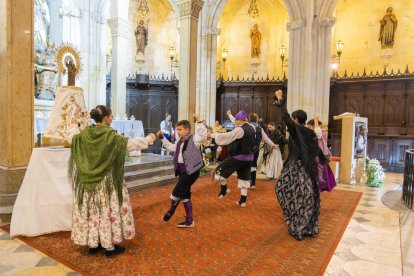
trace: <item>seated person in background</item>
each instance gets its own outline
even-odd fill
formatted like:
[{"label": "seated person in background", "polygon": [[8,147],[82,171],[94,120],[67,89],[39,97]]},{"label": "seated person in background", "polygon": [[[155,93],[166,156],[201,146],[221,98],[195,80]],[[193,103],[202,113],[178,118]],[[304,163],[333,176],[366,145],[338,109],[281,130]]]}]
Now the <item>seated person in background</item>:
[{"label": "seated person in background", "polygon": [[[202,144],[202,151],[205,155],[206,159],[208,162],[208,163],[212,162],[216,162],[216,156],[218,146],[215,143],[214,139],[210,138],[206,138],[208,139],[203,143]],[[207,131],[210,133],[212,133],[212,129],[211,127],[207,127]]]},{"label": "seated person in background", "polygon": [[171,114],[167,113],[165,115],[165,120],[163,120],[160,124],[160,129],[163,133],[165,138],[166,139],[171,142],[171,139],[173,135],[173,126],[171,120]]},{"label": "seated person in background", "polygon": [[220,123],[220,122],[216,120],[215,123],[215,124],[212,128],[212,133],[216,133],[217,132],[222,133],[226,133],[227,131]]},{"label": "seated person in background", "polygon": [[[212,133],[226,133],[227,131],[227,129],[222,126],[218,120],[217,121],[216,119],[215,124],[212,128]],[[221,153],[223,150],[222,146],[217,146],[214,162],[215,163],[219,160],[223,160],[221,157],[220,159]],[[214,142],[214,139],[213,140]]]}]

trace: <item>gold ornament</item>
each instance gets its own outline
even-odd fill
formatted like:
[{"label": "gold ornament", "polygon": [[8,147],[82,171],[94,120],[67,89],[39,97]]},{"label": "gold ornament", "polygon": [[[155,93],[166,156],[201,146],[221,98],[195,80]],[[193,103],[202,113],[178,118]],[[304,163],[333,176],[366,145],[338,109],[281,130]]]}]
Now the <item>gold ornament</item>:
[{"label": "gold ornament", "polygon": [[57,60],[60,73],[65,74],[67,73],[68,69],[69,69],[67,65],[69,61],[73,64],[75,68],[74,72],[77,77],[78,77],[82,69],[82,65],[80,55],[78,51],[76,50],[74,46],[67,44],[62,44],[58,50],[57,55]]}]

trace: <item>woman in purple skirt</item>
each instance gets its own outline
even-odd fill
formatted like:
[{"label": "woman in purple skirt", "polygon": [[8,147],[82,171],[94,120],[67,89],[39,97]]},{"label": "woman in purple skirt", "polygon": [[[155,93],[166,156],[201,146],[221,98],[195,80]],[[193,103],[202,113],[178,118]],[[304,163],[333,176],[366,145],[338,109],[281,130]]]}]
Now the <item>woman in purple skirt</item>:
[{"label": "woman in purple skirt", "polygon": [[[318,168],[318,186],[320,192],[327,191],[329,192],[333,190],[334,187],[336,187],[336,183],[334,175],[329,165],[330,164],[322,164],[318,162],[317,166]],[[319,116],[315,114],[314,118],[307,122],[307,127],[315,131],[316,135],[318,139],[318,144],[320,148],[329,161],[331,157],[331,153],[327,146],[327,138],[326,131],[320,127],[323,123],[319,121]]]}]

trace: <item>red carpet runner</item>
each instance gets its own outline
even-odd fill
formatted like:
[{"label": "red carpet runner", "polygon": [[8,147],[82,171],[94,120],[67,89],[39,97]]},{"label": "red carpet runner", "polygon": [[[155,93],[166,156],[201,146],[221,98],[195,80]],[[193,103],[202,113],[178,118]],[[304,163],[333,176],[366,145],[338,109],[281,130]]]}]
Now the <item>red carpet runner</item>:
[{"label": "red carpet runner", "polygon": [[299,242],[289,236],[274,191],[275,181],[258,181],[256,191],[249,191],[247,208],[241,208],[234,203],[239,197],[239,191],[236,187],[236,182],[233,177],[228,185],[232,192],[221,200],[217,199],[219,187],[213,184],[210,176],[198,180],[193,187],[193,198],[194,214],[196,226],[191,229],[178,229],[175,224],[182,221],[184,213],[183,207],[179,206],[175,215],[169,223],[163,223],[160,219],[169,206],[169,196],[173,185],[154,188],[144,191],[132,193],[131,198],[134,211],[137,234],[134,240],[123,242],[127,252],[112,259],[107,259],[101,254],[97,256],[88,256],[87,248],[74,245],[71,241],[69,232],[56,233],[33,238],[20,237],[27,243],[75,270],[87,275],[203,275],[207,274],[226,275],[322,275],[359,201],[361,193],[337,190],[330,193],[323,193],[319,236]]}]

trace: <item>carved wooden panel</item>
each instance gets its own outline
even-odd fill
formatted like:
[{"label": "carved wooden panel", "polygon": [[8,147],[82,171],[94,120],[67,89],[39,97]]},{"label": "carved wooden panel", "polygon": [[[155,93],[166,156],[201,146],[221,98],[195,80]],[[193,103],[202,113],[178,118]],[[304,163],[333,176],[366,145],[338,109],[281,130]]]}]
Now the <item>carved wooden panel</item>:
[{"label": "carved wooden panel", "polygon": [[407,140],[399,140],[401,141],[396,141],[395,145],[396,149],[395,148],[396,155],[395,153],[394,163],[399,165],[404,166],[405,158],[405,151],[414,147],[414,145],[413,141]]},{"label": "carved wooden panel", "polygon": [[400,126],[400,125],[405,118],[405,99],[401,94],[399,94],[394,93],[390,95],[386,95],[384,115],[384,125],[393,125]]},{"label": "carved wooden panel", "polygon": [[[126,104],[126,113],[128,117],[133,116],[138,120],[142,120],[145,133],[157,131],[160,127],[160,122],[164,119],[167,112],[171,114],[173,123],[177,123],[178,105],[178,94],[177,83],[173,83],[170,81],[150,81],[150,83],[144,85],[136,82],[132,79],[127,79]],[[107,100],[110,101],[110,80],[107,86]]]},{"label": "carved wooden panel", "polygon": [[241,108],[248,113],[254,112],[264,119],[264,122],[269,122],[273,121],[278,125],[283,125],[281,118],[280,111],[272,105],[273,101],[274,93],[277,89],[282,89],[286,90],[284,82],[265,82],[263,83],[249,82],[243,81],[245,82],[225,82],[220,85],[217,91],[218,104],[221,106],[217,108],[216,117],[222,120],[228,120],[226,112],[229,108],[233,114],[237,113]]}]

